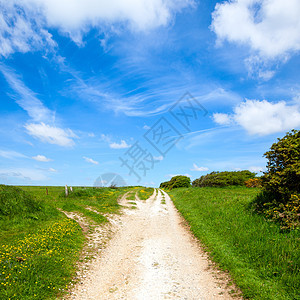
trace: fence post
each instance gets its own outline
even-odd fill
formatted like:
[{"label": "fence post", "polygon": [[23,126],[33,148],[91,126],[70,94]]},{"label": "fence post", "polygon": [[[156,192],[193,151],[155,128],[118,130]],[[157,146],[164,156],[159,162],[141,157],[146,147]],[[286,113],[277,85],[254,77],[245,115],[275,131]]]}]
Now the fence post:
[{"label": "fence post", "polygon": [[46,193],[48,196],[48,189],[46,187]]},{"label": "fence post", "polygon": [[68,187],[69,186],[65,185],[65,195],[67,198],[68,194]]}]

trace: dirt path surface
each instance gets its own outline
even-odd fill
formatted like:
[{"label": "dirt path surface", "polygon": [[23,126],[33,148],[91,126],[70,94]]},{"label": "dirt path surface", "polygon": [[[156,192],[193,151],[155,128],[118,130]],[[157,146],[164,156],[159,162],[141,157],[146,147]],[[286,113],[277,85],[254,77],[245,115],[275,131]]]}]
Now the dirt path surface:
[{"label": "dirt path surface", "polygon": [[71,299],[151,299],[155,300],[164,299],[232,299],[225,287],[225,282],[216,278],[213,269],[209,267],[209,262],[206,256],[201,250],[198,244],[186,228],[182,224],[183,220],[179,215],[168,195],[160,190],[156,190],[155,194],[146,201],[136,200],[137,209],[130,209],[132,201],[127,202],[124,197],[121,204],[128,207],[118,223],[118,229],[106,247],[92,263],[91,267],[82,278],[81,283],[77,285],[72,294]]}]

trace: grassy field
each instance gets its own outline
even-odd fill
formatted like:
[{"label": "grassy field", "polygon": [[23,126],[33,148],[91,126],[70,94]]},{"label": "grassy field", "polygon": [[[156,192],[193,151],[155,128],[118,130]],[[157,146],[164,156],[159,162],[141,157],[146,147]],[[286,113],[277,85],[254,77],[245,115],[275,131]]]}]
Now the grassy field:
[{"label": "grassy field", "polygon": [[[55,299],[65,292],[75,272],[75,263],[78,259],[85,240],[83,233],[79,225],[74,221],[70,220],[61,212],[57,208],[67,211],[73,211],[81,213],[93,224],[98,224],[108,221],[103,214],[112,213],[118,213],[120,208],[116,199],[130,189],[126,188],[113,189],[107,188],[96,189],[92,188],[77,188],[66,198],[64,194],[64,187],[48,187],[48,196],[45,187],[6,187],[0,185],[0,239],[1,243],[0,252],[0,299]],[[86,208],[92,208],[93,212]]]},{"label": "grassy field", "polygon": [[234,188],[190,188],[174,189],[169,193],[176,207],[189,223],[194,234],[202,243],[214,261],[218,263],[221,268],[229,271],[234,281],[241,289],[245,298],[256,299],[300,299],[300,252],[300,231],[286,232],[281,232],[279,226],[266,220],[261,216],[255,214],[249,209],[249,205],[259,191],[258,189],[250,189],[242,187]]},{"label": "grassy field", "polygon": [[154,188],[143,188],[139,189],[137,193],[138,193],[138,198],[141,200],[146,200],[153,194],[154,190]]}]

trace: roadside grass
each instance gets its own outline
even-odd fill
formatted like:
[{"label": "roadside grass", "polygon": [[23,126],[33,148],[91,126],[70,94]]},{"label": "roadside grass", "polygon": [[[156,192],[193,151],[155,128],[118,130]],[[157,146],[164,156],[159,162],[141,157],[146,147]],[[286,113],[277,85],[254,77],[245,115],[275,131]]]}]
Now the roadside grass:
[{"label": "roadside grass", "polygon": [[147,200],[154,192],[154,188],[149,188],[149,187],[147,188],[142,188],[138,190],[137,195],[138,193],[138,198],[141,200]]},{"label": "roadside grass", "polygon": [[257,299],[300,299],[300,231],[283,232],[277,224],[268,221],[250,210],[250,204],[260,190],[242,187],[212,188],[187,188],[175,189],[169,192],[176,207],[188,222],[194,235],[201,241],[213,260],[224,270],[228,270],[236,284],[242,290],[244,298]]},{"label": "roadside grass", "polygon": [[[48,187],[48,196],[45,187],[13,187],[0,185],[0,299],[55,299],[64,295],[75,273],[77,261],[84,244],[85,237],[79,225],[74,221],[69,219],[61,212],[57,208],[67,211],[79,212],[93,223],[101,224],[108,220],[102,214],[119,213],[120,206],[116,200],[130,188],[125,188],[112,189],[108,188],[73,188],[73,192],[66,198],[64,194],[64,187]],[[90,208],[100,213],[89,210]]]}]

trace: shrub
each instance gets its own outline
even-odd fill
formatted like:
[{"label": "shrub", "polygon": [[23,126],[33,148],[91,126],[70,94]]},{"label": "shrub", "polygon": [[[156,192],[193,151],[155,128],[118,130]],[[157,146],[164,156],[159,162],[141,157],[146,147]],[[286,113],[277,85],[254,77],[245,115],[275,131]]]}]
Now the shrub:
[{"label": "shrub", "polygon": [[181,175],[176,176],[172,177],[170,181],[164,182],[160,184],[160,188],[171,189],[169,190],[176,188],[186,187],[190,187],[191,185],[191,180],[189,177]]},{"label": "shrub", "polygon": [[260,178],[251,178],[245,181],[245,183],[246,187],[251,188],[262,187],[262,182]]},{"label": "shrub", "polygon": [[203,187],[207,186],[214,187],[214,186],[219,187],[230,186],[234,185],[236,186],[240,186],[244,185],[247,180],[254,178],[256,174],[247,170],[242,170],[244,171],[233,171],[215,172],[209,173],[211,174],[204,175],[197,179],[193,181],[192,185],[194,186],[192,187]]},{"label": "shrub", "polygon": [[262,178],[263,180],[263,185],[266,190],[274,194],[274,197],[281,202],[288,202],[292,194],[300,194],[300,130],[293,130],[287,133],[286,135],[271,146],[270,150],[263,155],[268,159],[267,167],[267,171]]},{"label": "shrub", "polygon": [[255,210],[263,214],[273,220],[278,221],[283,229],[294,229],[300,227],[300,144],[300,130],[292,130],[271,146],[270,150],[263,155],[268,159],[267,170],[262,177],[263,192],[257,197],[253,203]]},{"label": "shrub", "polygon": [[162,188],[169,189],[169,185],[170,181],[165,181],[167,182],[163,182],[160,184],[160,188]]}]

